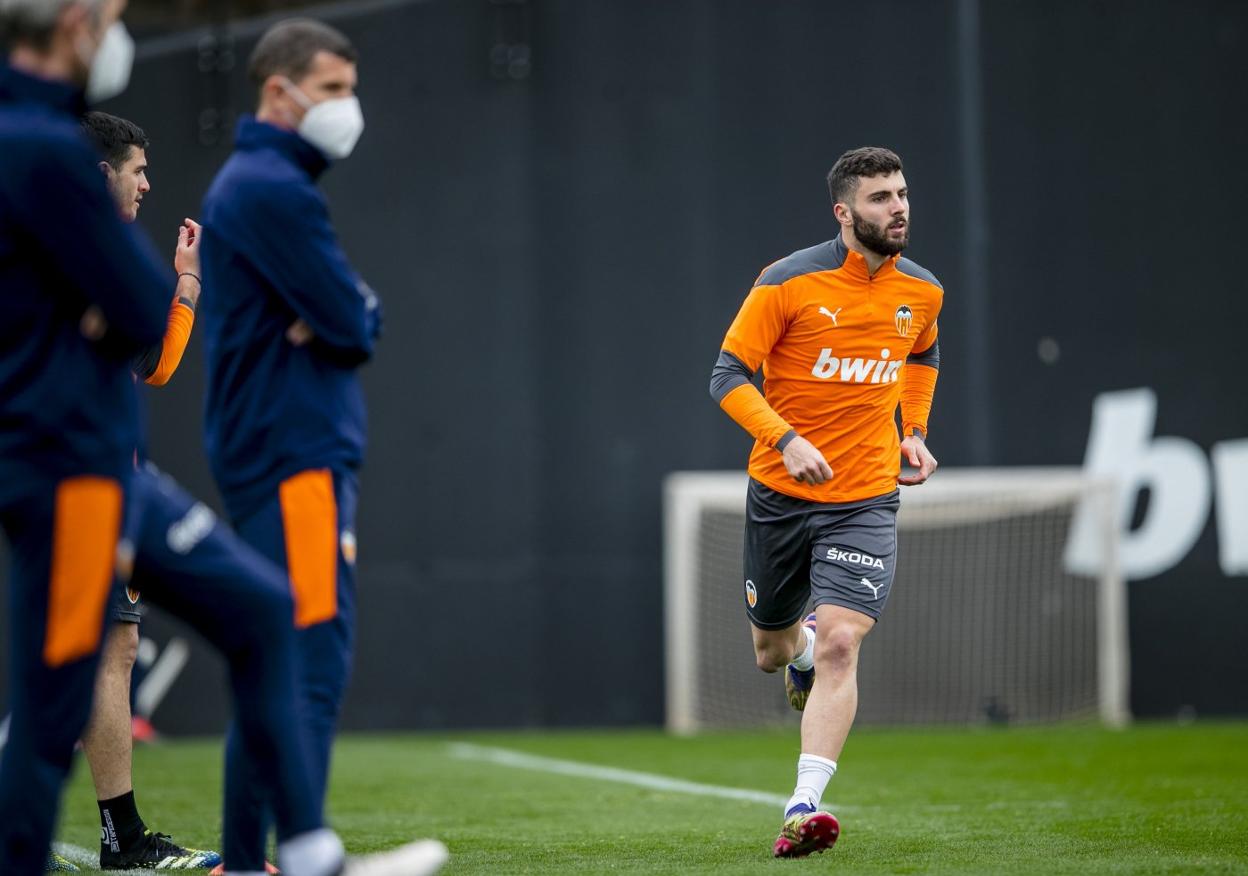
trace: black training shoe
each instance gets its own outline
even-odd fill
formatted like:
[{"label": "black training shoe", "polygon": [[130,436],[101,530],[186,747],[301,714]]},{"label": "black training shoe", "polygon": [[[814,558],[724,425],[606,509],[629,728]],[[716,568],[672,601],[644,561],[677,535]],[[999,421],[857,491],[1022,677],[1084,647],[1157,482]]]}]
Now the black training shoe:
[{"label": "black training shoe", "polygon": [[214,851],[201,850],[185,848],[173,843],[168,835],[145,830],[143,838],[134,848],[116,853],[105,847],[100,848],[100,870],[158,869],[163,870],[210,870],[222,862],[220,854]]}]

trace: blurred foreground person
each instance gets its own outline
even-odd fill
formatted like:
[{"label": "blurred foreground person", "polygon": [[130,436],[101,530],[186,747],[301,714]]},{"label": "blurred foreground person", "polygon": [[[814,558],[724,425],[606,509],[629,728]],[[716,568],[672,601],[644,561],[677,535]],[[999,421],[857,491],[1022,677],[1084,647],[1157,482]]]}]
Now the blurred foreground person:
[{"label": "blurred foreground person", "polygon": [[172,278],[146,240],[118,218],[91,147],[77,126],[87,99],[104,99],[123,90],[128,80],[134,47],[119,20],[125,0],[0,0],[0,35],[9,53],[0,69],[0,316],[0,522],[11,545],[10,735],[0,763],[0,874],[22,876],[42,872],[75,742],[87,722],[110,594],[116,582],[129,584],[189,623],[221,650],[228,663],[239,732],[275,812],[281,866],[291,876],[434,873],[447,854],[439,842],[415,843],[370,859],[347,861],[337,835],[323,825],[320,800],[313,790],[303,733],[295,719],[293,604],[285,576],[217,522],[211,512],[149,466],[135,471],[132,456],[141,439],[131,361],[163,339]]}]

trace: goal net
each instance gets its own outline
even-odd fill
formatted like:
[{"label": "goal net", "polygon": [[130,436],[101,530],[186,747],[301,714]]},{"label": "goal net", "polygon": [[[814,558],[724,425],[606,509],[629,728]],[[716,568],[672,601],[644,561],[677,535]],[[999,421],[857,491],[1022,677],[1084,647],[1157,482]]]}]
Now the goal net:
[{"label": "goal net", "polygon": [[[1118,534],[1112,481],[1092,480],[1075,468],[941,470],[927,485],[901,489],[896,574],[888,606],[860,652],[858,723],[1027,723],[1093,717],[1115,726],[1128,721],[1125,583],[1117,560]],[[667,725],[676,732],[797,722],[797,715],[786,702],[781,674],[768,675],[756,669],[744,604],[742,556],[746,475],[736,472],[676,472],[666,478],[664,489]],[[1070,571],[1065,561],[1069,532],[1076,513],[1099,534],[1102,559],[1094,576]]]}]

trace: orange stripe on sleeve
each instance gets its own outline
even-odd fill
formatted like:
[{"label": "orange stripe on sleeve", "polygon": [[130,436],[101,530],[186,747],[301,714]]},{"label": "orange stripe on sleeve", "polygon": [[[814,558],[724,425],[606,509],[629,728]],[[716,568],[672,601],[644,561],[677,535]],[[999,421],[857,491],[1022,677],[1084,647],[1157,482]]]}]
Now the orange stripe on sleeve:
[{"label": "orange stripe on sleeve", "polygon": [[728,392],[719,403],[722,409],[757,440],[767,446],[774,448],[783,436],[793,429],[767,402],[754,384],[742,384]]},{"label": "orange stripe on sleeve", "polygon": [[337,580],[338,536],[337,511],[331,472],[325,468],[301,472],[279,484],[279,500],[282,513],[288,572],[291,580],[295,604],[295,626],[301,628],[333,619],[337,613]]},{"label": "orange stripe on sleeve", "polygon": [[56,489],[49,601],[43,652],[44,663],[54,668],[93,654],[99,647],[105,609],[116,567],[123,499],[122,489],[116,481],[101,477],[83,476],[63,480]]},{"label": "orange stripe on sleeve", "polygon": [[169,315],[160,360],[154,372],[145,380],[147,384],[160,386],[166,384],[179,366],[185,352],[194,322],[194,311],[175,297]]},{"label": "orange stripe on sleeve", "polygon": [[937,369],[915,363],[907,363],[902,367],[900,377],[900,404],[902,416],[902,437],[911,435],[914,428],[918,427],[925,438],[927,434],[928,418],[931,410],[938,373]]}]

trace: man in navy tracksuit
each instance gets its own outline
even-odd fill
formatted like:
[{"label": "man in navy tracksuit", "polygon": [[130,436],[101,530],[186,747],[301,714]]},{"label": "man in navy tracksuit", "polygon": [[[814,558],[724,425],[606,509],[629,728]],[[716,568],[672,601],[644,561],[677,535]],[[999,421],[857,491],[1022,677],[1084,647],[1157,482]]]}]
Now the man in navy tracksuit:
[{"label": "man in navy tracksuit", "polygon": [[[125,0],[8,0],[0,10],[0,36],[10,47],[7,64],[0,62],[0,341],[0,521],[11,546],[10,730],[0,765],[0,874],[41,874],[52,837],[60,790],[89,709],[111,590],[127,583],[192,625],[222,651],[228,663],[239,737],[252,762],[244,765],[273,805],[283,871],[300,876],[329,876],[353,872],[336,835],[321,824],[321,800],[309,769],[305,734],[296,719],[293,601],[284,574],[217,522],[212,512],[153,469],[134,469],[134,452],[141,439],[131,358],[162,340],[173,278],[146,239],[121,221],[77,120],[85,109],[83,86],[101,98],[124,88],[134,52],[119,18]],[[433,873],[446,851],[433,843],[408,845],[364,866],[377,874]]]},{"label": "man in navy tracksuit", "polygon": [[[353,654],[356,479],[365,441],[365,409],[355,368],[370,358],[381,321],[377,298],[351,267],[337,243],[317,180],[333,159],[348,155],[363,127],[355,92],[356,51],[341,33],[316,21],[297,18],[276,24],[260,40],[250,60],[250,74],[260,93],[257,115],[239,120],[235,149],[212,184],[204,200],[202,257],[205,291],[200,319],[209,363],[205,426],[209,460],[232,522],[243,539],[288,570],[293,590],[300,666],[301,718],[310,734],[318,801],[326,791],[333,738]],[[226,795],[239,813],[249,806],[255,817],[226,820],[223,841],[226,866],[258,870],[263,861],[248,855],[264,832],[263,806],[245,772],[240,736],[232,732],[227,744]]]},{"label": "man in navy tracksuit", "polygon": [[[283,838],[319,832],[321,806],[309,796],[302,734],[282,711],[293,702],[293,650],[289,596],[283,576],[216,522],[210,512],[160,475],[134,471],[133,454],[140,441],[137,392],[130,369],[131,357],[162,340],[173,278],[147,240],[122,222],[96,166],[98,158],[79,130],[78,118],[85,109],[81,83],[90,74],[79,47],[99,47],[116,28],[121,4],[66,3],[50,21],[33,2],[3,15],[13,48],[9,65],[0,65],[0,303],[0,518],[12,547],[12,721],[0,771],[0,873],[42,873],[61,787],[87,716],[114,574],[191,623],[225,652],[247,735],[274,760],[256,766],[279,795]],[[56,77],[67,66],[83,79]]]}]

